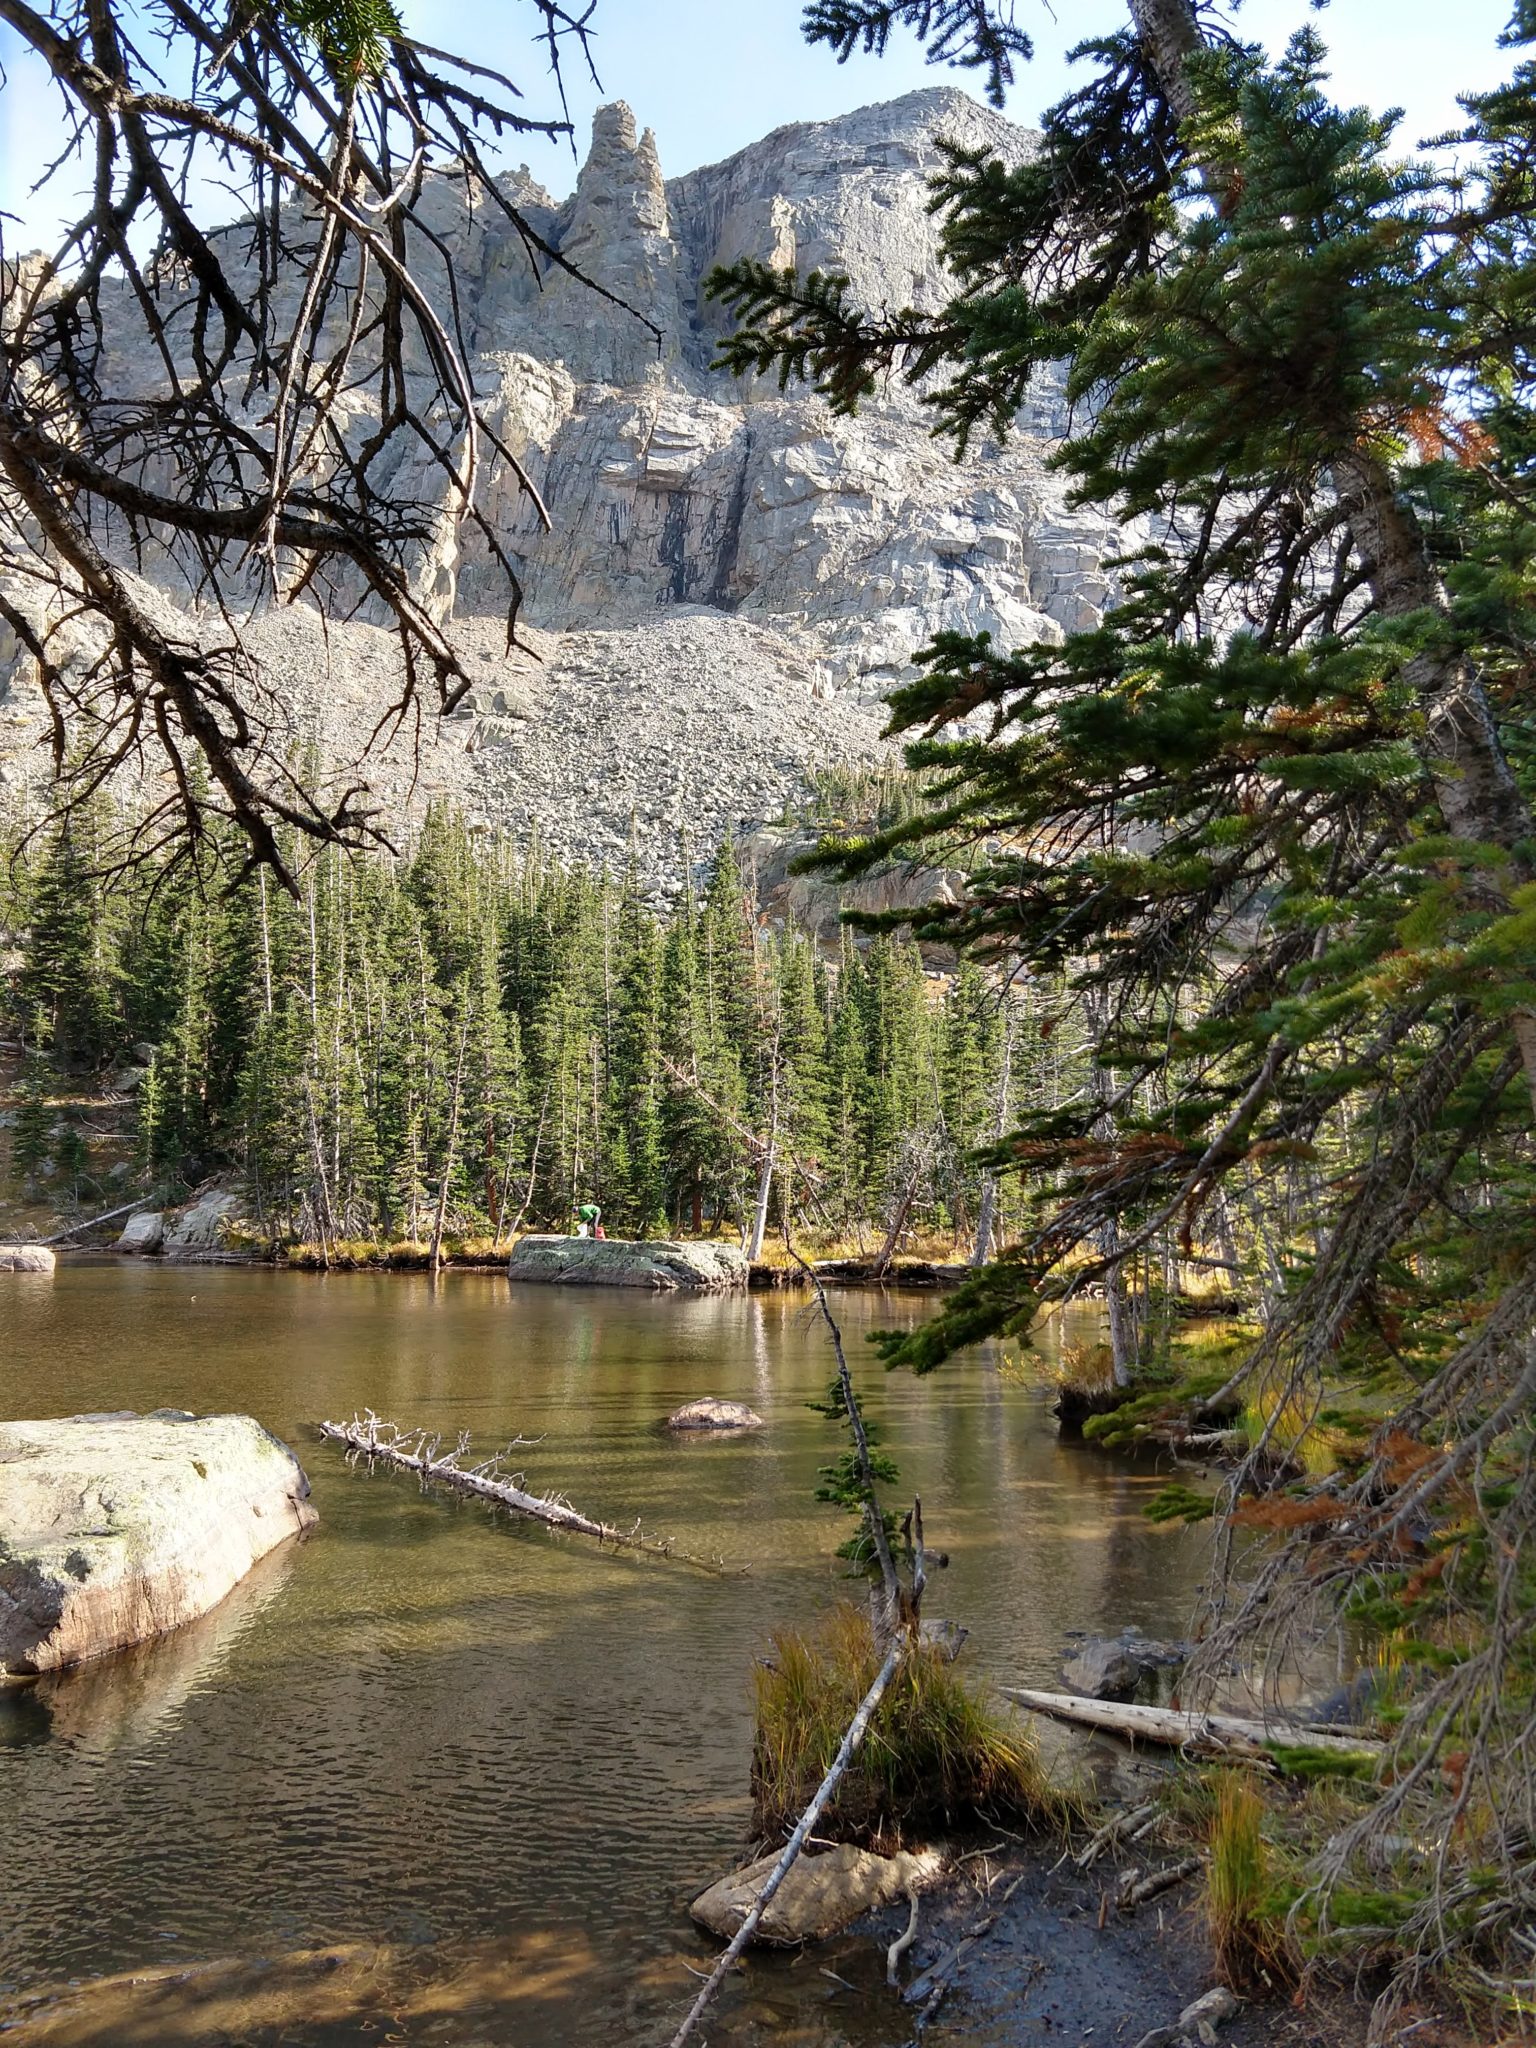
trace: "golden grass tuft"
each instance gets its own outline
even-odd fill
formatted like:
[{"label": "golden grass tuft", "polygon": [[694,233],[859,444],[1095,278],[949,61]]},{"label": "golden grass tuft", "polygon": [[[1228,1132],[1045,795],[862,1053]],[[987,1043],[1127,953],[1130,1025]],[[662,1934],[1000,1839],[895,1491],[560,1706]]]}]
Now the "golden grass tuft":
[{"label": "golden grass tuft", "polygon": [[1208,1832],[1209,1854],[1207,1903],[1211,1938],[1221,1979],[1240,1991],[1274,1991],[1294,1976],[1288,1939],[1273,1904],[1269,1852],[1262,1833],[1265,1805],[1251,1778],[1234,1769],[1219,1774]]},{"label": "golden grass tuft", "polygon": [[[1049,1784],[1028,1731],[965,1679],[939,1647],[923,1645],[913,1649],[879,1705],[868,1733],[818,1826],[823,1834],[893,1848],[903,1840],[982,1817],[1040,1822],[1064,1819],[1068,1802]],[[752,1775],[757,1826],[764,1835],[782,1836],[793,1826],[835,1757],[843,1736],[880,1666],[869,1617],[845,1601],[807,1630],[782,1630],[773,1636],[774,1656],[755,1672],[757,1710]]]}]

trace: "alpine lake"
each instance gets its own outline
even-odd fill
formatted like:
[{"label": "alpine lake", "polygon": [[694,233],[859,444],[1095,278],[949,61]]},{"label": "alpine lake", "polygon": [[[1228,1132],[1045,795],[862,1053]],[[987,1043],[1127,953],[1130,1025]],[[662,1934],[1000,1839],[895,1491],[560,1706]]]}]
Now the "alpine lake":
[{"label": "alpine lake", "polygon": [[[814,1493],[840,1438],[809,1404],[823,1396],[834,1367],[825,1330],[803,1291],[699,1297],[512,1285],[493,1273],[308,1275],[244,1267],[62,1258],[54,1276],[9,1276],[0,1303],[0,1413],[9,1418],[163,1406],[252,1413],[296,1449],[311,1480],[319,1526],[272,1555],[204,1622],[54,1680],[0,1691],[0,2020],[23,2044],[436,2043],[472,2048],[565,2048],[667,2037],[714,1951],[688,1918],[688,1900],[742,1857],[749,1835],[753,1665],[780,1626],[802,1624],[852,1589],[835,1552],[846,1526]],[[950,1567],[932,1576],[925,1610],[968,1627],[968,1667],[998,1681],[1054,1685],[1068,1630],[1183,1633],[1209,1553],[1199,1532],[1154,1528],[1140,1514],[1159,1474],[1060,1437],[1040,1360],[981,1347],[927,1379],[883,1374],[863,1339],[933,1313],[931,1296],[858,1289],[831,1297],[869,1412]],[[349,1462],[314,1426],[368,1409],[489,1452],[521,1436],[513,1461],[533,1487],[732,1567],[725,1575],[612,1551]],[[709,2041],[887,2048],[911,2035],[873,1946],[852,1942],[828,1956],[756,1956],[711,2017]],[[663,1418],[705,1393],[750,1402],[767,1426],[732,1438],[669,1436]],[[1093,1326],[1041,1335],[1041,1354]]]}]

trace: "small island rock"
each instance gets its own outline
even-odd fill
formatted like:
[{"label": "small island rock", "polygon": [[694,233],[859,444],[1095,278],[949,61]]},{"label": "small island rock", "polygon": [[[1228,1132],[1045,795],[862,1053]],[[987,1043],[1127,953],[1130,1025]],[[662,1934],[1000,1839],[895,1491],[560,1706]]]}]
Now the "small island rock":
[{"label": "small island rock", "polygon": [[686,1242],[662,1240],[632,1241],[532,1234],[521,1238],[513,1248],[508,1271],[511,1280],[559,1284],[584,1284],[670,1290],[714,1292],[747,1287],[750,1268],[743,1252],[735,1246],[703,1241]]},{"label": "small island rock", "polygon": [[[902,1852],[887,1858],[847,1844],[816,1854],[802,1854],[771,1901],[754,1935],[757,1942],[777,1946],[793,1946],[830,1936],[864,1914],[886,1905],[937,1873],[943,1861],[936,1851]],[[717,1881],[694,1901],[690,1910],[695,1921],[723,1939],[733,1937],[756,1902],[760,1889],[780,1859],[776,1851]]]},{"label": "small island rock", "polygon": [[55,1269],[55,1254],[48,1246],[29,1245],[0,1245],[0,1271],[50,1273]]},{"label": "small island rock", "polygon": [[270,1550],[316,1521],[305,1476],[294,1454],[250,1416],[194,1416],[164,1409],[146,1417],[124,1412],[0,1424],[0,1679],[58,1670],[167,1631],[210,1611]]},{"label": "small island rock", "polygon": [[714,1397],[704,1397],[687,1403],[667,1418],[666,1428],[680,1432],[726,1432],[763,1427],[763,1418],[745,1403]]}]

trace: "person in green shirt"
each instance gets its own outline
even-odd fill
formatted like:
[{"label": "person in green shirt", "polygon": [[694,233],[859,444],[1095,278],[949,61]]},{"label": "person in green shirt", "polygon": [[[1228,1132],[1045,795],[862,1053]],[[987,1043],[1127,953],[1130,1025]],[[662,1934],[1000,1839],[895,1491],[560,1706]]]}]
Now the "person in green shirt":
[{"label": "person in green shirt", "polygon": [[600,1218],[602,1213],[598,1205],[588,1202],[579,1206],[577,1210],[577,1226],[574,1234],[583,1237],[603,1237]]}]

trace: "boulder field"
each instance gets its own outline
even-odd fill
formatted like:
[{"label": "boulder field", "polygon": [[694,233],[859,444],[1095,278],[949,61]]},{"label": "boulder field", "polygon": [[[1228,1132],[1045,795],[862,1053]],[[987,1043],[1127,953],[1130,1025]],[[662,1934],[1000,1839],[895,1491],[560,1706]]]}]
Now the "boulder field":
[{"label": "boulder field", "polygon": [[119,1413],[0,1423],[0,1681],[58,1670],[171,1630],[208,1612],[273,1548],[315,1523],[308,1482],[293,1452],[248,1415],[203,1416],[165,1410],[143,1416]]}]

